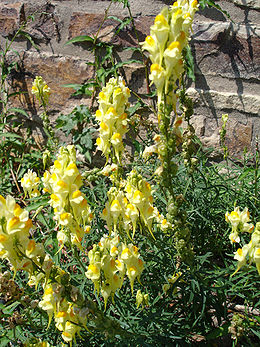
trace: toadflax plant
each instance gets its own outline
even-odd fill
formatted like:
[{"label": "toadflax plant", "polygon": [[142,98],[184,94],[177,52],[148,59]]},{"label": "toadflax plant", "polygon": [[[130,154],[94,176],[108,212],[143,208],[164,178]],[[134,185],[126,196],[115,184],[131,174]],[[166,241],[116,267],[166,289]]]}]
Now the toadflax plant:
[{"label": "toadflax plant", "polygon": [[[224,334],[225,328],[214,326],[223,323],[214,307],[219,306],[219,290],[225,287],[225,299],[228,285],[207,278],[207,274],[200,264],[207,263],[208,254],[200,256],[195,254],[191,237],[191,225],[183,208],[184,196],[175,192],[174,179],[179,171],[177,152],[191,173],[195,170],[197,159],[194,155],[193,144],[194,131],[189,121],[192,114],[192,103],[185,93],[184,77],[186,72],[185,56],[189,42],[194,16],[199,6],[198,1],[178,0],[157,15],[148,35],[142,45],[143,50],[148,52],[151,64],[149,77],[157,92],[157,128],[152,145],[145,148],[142,154],[143,160],[149,160],[152,154],[157,156],[156,166],[149,179],[134,162],[127,161],[124,140],[130,126],[129,96],[131,92],[121,76],[109,78],[97,97],[98,108],[95,114],[98,124],[97,148],[105,158],[104,167],[81,174],[78,165],[75,146],[69,145],[60,147],[53,163],[49,168],[50,154],[47,150],[43,156],[44,166],[48,168],[41,176],[29,168],[20,181],[24,194],[19,200],[27,207],[21,207],[12,196],[0,197],[0,258],[14,273],[21,272],[19,279],[27,282],[28,292],[34,290],[38,299],[31,304],[36,313],[35,320],[41,322],[40,330],[44,330],[41,316],[47,317],[45,329],[53,329],[49,336],[50,342],[56,346],[59,342],[77,345],[89,343],[92,335],[101,331],[104,335],[96,345],[103,343],[105,338],[118,342],[121,337],[126,341],[131,338],[135,345],[143,345],[150,336],[161,345],[171,344],[184,325],[183,340],[206,327],[219,329],[215,334]],[[251,241],[236,250],[234,257],[238,262],[236,273],[247,264],[255,263],[260,274],[260,234],[259,223],[252,224],[247,207],[242,211],[237,207],[225,216],[232,228],[229,238],[233,245],[244,241],[244,236],[251,235]],[[50,130],[47,108],[51,88],[37,75],[31,90],[44,110],[43,115],[44,126],[51,141],[56,145],[54,135]],[[104,179],[106,191],[101,199],[97,194],[100,180]],[[166,203],[166,214],[162,212],[157,200],[158,194]],[[49,342],[42,340],[43,332],[37,345],[50,346]],[[187,121],[187,129],[182,130],[183,120]],[[31,315],[22,318],[31,324]],[[154,181],[159,185],[159,193],[155,191]],[[19,293],[19,306],[24,303]],[[142,320],[146,331],[138,323]],[[165,332],[164,323],[171,330]],[[168,272],[172,274],[165,283]],[[135,301],[137,308],[130,308]],[[90,176],[97,178],[91,183]],[[88,183],[92,189],[85,189]],[[36,212],[30,217],[31,210]],[[213,319],[209,318],[214,310]],[[187,334],[187,326],[191,332]]]}]

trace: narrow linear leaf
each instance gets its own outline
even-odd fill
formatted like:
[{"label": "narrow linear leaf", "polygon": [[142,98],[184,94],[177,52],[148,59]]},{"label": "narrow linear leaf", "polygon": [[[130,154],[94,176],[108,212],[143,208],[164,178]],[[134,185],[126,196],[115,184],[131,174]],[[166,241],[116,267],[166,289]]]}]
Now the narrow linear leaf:
[{"label": "narrow linear leaf", "polygon": [[20,34],[21,35],[25,37],[38,52],[40,52],[40,49],[39,48],[34,41],[31,36],[27,33],[23,31],[21,31]]},{"label": "narrow linear leaf", "polygon": [[93,38],[87,35],[80,35],[82,36],[78,36],[71,39],[64,44],[66,45],[79,42],[93,42],[94,40]]},{"label": "narrow linear leaf", "polygon": [[23,115],[27,118],[29,118],[29,116],[28,114],[25,110],[18,108],[13,107],[15,108],[10,108],[8,109],[8,113],[19,113]]}]

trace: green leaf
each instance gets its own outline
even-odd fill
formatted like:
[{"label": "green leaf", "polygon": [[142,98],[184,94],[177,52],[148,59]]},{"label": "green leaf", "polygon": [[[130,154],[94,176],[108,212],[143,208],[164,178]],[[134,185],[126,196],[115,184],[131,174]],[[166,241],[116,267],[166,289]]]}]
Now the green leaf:
[{"label": "green leaf", "polygon": [[3,335],[0,336],[1,343],[1,347],[3,347],[8,346],[11,340],[11,339]]},{"label": "green leaf", "polygon": [[199,0],[199,2],[201,9],[205,9],[205,7],[209,7],[209,8],[213,7],[220,11],[221,12],[225,15],[227,16],[227,18],[231,19],[230,14],[226,11],[222,9],[220,5],[216,4],[214,1],[210,0]]},{"label": "green leaf", "polygon": [[192,52],[190,46],[188,45],[184,50],[184,54],[185,64],[188,78],[189,77],[194,83],[195,79],[194,66],[194,61]]},{"label": "green leaf", "polygon": [[41,195],[40,200],[38,197],[37,201],[36,201],[27,206],[26,209],[28,212],[35,210],[36,210],[40,207],[42,206],[43,207],[48,206],[49,197],[42,197]]},{"label": "green leaf", "polygon": [[139,102],[136,102],[134,106],[132,106],[127,110],[129,111],[129,115],[130,117],[134,115],[139,108],[143,106],[143,102],[141,101],[137,101]]},{"label": "green leaf", "polygon": [[216,339],[216,338],[228,335],[228,329],[230,325],[230,322],[226,322],[228,323],[223,324],[223,326],[217,328],[211,332],[206,336],[206,339],[209,340]]},{"label": "green leaf", "polygon": [[90,164],[92,161],[92,159],[89,151],[86,151],[84,154],[84,155],[89,162]]},{"label": "green leaf", "polygon": [[120,24],[117,29],[115,33],[116,34],[117,34],[126,26],[130,23],[132,22],[132,18],[130,17],[128,17],[123,20],[120,20],[122,19],[115,17],[117,16],[110,16],[107,18],[112,19],[119,22]]},{"label": "green leaf", "polygon": [[123,22],[123,20],[115,16],[108,16],[107,19],[112,19],[121,23]]},{"label": "green leaf", "polygon": [[40,50],[38,46],[36,45],[34,41],[30,35],[30,34],[27,33],[23,31],[20,31],[20,35],[24,36],[31,44],[39,53],[40,51]]},{"label": "green leaf", "polygon": [[81,137],[80,142],[81,145],[87,149],[91,149],[93,144],[92,139],[89,133],[86,137],[86,135]]},{"label": "green leaf", "polygon": [[82,87],[82,84],[65,84],[61,86],[67,88],[72,88],[76,90],[77,90]]},{"label": "green leaf", "polygon": [[92,37],[91,37],[87,35],[80,35],[82,36],[78,36],[71,39],[64,44],[67,45],[72,43],[85,42],[92,42],[93,44],[94,40]]},{"label": "green leaf", "polygon": [[5,314],[11,314],[17,307],[17,305],[18,307],[20,303],[17,301],[14,302],[8,306],[5,306],[4,310],[3,310]]},{"label": "green leaf", "polygon": [[251,330],[260,340],[260,333],[255,330],[251,329]]},{"label": "green leaf", "polygon": [[15,108],[10,108],[6,111],[9,113],[19,113],[23,115],[27,118],[29,118],[29,116],[28,114],[25,110],[18,108],[13,107]]},{"label": "green leaf", "polygon": [[0,133],[0,138],[3,137],[10,139],[21,139],[22,141],[22,137],[19,135],[12,133],[9,132],[5,133]]},{"label": "green leaf", "polygon": [[117,62],[119,63],[115,64],[115,68],[119,68],[125,65],[131,64],[133,63],[142,64],[144,63],[140,60],[135,59],[131,59],[129,60],[128,60],[121,62]]},{"label": "green leaf", "polygon": [[142,149],[142,147],[138,141],[134,139],[132,140],[135,150],[139,153],[141,153]]}]

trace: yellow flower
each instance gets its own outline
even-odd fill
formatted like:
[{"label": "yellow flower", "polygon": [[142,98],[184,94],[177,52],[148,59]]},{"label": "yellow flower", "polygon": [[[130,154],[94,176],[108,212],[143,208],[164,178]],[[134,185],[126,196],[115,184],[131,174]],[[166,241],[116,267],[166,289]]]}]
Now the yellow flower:
[{"label": "yellow flower", "polygon": [[149,295],[147,294],[142,293],[141,290],[138,290],[136,296],[136,304],[138,309],[141,304],[143,309],[145,307],[143,306],[148,306],[149,302],[148,303],[149,299]]},{"label": "yellow flower", "polygon": [[164,52],[164,59],[166,67],[166,76],[170,76],[168,77],[170,78],[173,69],[181,58],[181,46],[179,41],[175,41],[171,43]]},{"label": "yellow flower", "polygon": [[41,76],[36,76],[36,78],[34,80],[32,87],[32,94],[34,94],[41,104],[46,105],[48,104],[50,93],[50,89],[46,83]]},{"label": "yellow flower", "polygon": [[99,109],[96,113],[96,117],[99,123],[99,137],[96,142],[99,150],[101,150],[105,156],[107,161],[113,147],[117,159],[120,163],[121,154],[123,150],[122,136],[127,132],[127,117],[125,110],[128,104],[128,99],[130,95],[130,91],[125,85],[124,80],[120,77],[118,78],[111,78],[103,89],[99,95]]},{"label": "yellow flower", "polygon": [[40,178],[39,177],[38,178],[36,173],[29,169],[26,174],[22,177],[21,182],[22,187],[24,191],[26,197],[27,194],[31,197],[40,195],[40,193],[37,188],[38,188],[40,182]]},{"label": "yellow flower", "polygon": [[150,33],[142,44],[142,49],[148,51],[152,62],[151,71],[149,77],[152,83],[154,83],[157,89],[158,103],[159,110],[158,115],[158,119],[160,122],[160,105],[162,101],[162,95],[165,91],[167,102],[173,105],[174,111],[176,108],[176,93],[173,98],[174,91],[177,87],[176,81],[181,77],[183,70],[182,55],[182,50],[188,43],[193,19],[194,15],[198,8],[198,1],[187,1],[177,0],[170,9],[164,7],[159,15],[156,16],[154,24],[150,29]]}]

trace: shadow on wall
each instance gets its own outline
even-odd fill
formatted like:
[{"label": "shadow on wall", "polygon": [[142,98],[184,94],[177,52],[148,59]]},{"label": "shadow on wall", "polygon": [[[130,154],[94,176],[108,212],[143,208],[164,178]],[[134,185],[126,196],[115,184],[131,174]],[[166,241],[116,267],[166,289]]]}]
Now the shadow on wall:
[{"label": "shadow on wall", "polygon": [[[237,87],[236,92],[242,106],[244,107],[243,100],[244,89],[243,82],[249,82],[252,77],[255,83],[258,79],[257,74],[257,48],[260,44],[254,46],[253,40],[260,39],[256,33],[254,28],[248,19],[249,10],[247,7],[244,11],[245,15],[245,20],[241,23],[223,23],[225,19],[221,13],[217,18],[221,19],[223,24],[219,23],[206,23],[203,25],[198,24],[191,42],[191,46],[193,53],[195,65],[195,72],[196,76],[195,87],[202,97],[204,91],[207,91],[205,101],[205,106],[209,109],[211,114],[217,119],[216,110],[212,99],[209,92],[213,88],[208,85],[207,76],[216,77],[227,78],[227,81],[233,80]],[[215,18],[218,11],[214,9],[208,9],[202,14],[209,18]],[[246,29],[246,37],[243,33]]]}]

